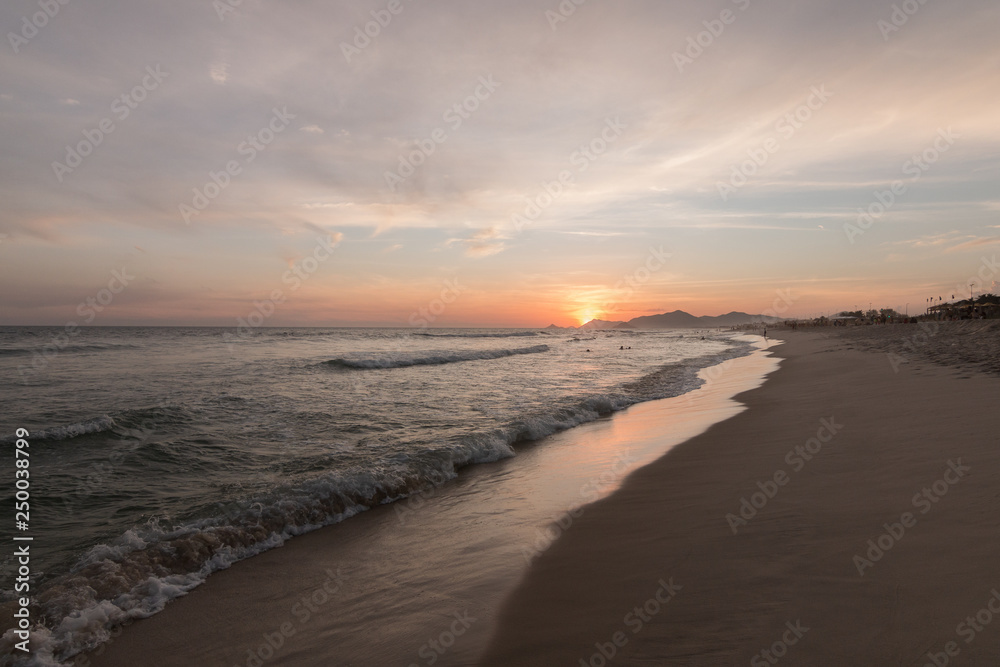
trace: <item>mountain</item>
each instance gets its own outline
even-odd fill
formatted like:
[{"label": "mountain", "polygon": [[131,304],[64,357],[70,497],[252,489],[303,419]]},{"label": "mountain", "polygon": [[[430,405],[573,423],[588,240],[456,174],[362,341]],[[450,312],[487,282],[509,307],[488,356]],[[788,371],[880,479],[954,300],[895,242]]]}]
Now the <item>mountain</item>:
[{"label": "mountain", "polygon": [[779,318],[762,315],[753,315],[736,311],[718,316],[705,316],[697,317],[683,311],[675,310],[675,311],[658,315],[637,317],[626,323],[635,328],[699,328],[728,327],[755,322],[773,322],[780,321]]},{"label": "mountain", "polygon": [[620,329],[629,329],[633,328],[630,324],[622,321],[611,322],[597,319],[594,319],[578,327],[578,329],[585,330],[597,330]]},{"label": "mountain", "polygon": [[628,322],[633,328],[687,328],[713,326],[702,322],[701,318],[696,317],[684,311],[676,310],[674,312],[657,315],[636,317]]},{"label": "mountain", "polygon": [[781,318],[763,315],[761,314],[753,315],[738,311],[734,311],[726,314],[714,317],[703,317],[699,319],[710,323],[714,326],[734,326],[754,322],[763,322],[770,323],[782,321]]},{"label": "mountain", "polygon": [[717,316],[705,316],[697,317],[679,309],[672,312],[656,315],[638,317],[628,321],[617,321],[613,322],[595,319],[577,327],[561,327],[551,324],[545,329],[552,330],[567,330],[571,329],[588,330],[631,329],[657,329],[730,327],[755,322],[771,323],[781,321],[780,318],[758,314],[753,315],[737,311]]}]

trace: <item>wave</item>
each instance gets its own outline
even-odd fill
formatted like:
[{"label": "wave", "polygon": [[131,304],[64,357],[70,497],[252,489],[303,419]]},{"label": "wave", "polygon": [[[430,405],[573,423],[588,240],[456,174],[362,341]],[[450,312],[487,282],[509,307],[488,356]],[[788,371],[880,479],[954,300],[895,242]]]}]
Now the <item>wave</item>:
[{"label": "wave", "polygon": [[459,352],[426,352],[415,355],[387,355],[382,357],[365,359],[348,359],[340,358],[323,362],[327,365],[345,369],[358,370],[369,370],[399,368],[426,365],[439,365],[469,361],[498,359],[517,355],[532,354],[548,352],[550,348],[546,345],[538,345],[530,347],[513,349],[489,350],[479,350]]},{"label": "wave", "polygon": [[519,332],[499,333],[434,333],[420,332],[412,334],[415,336],[438,338],[502,338],[525,337],[535,337],[541,335],[548,335],[543,332],[527,331],[517,331]]},{"label": "wave", "polygon": [[127,343],[101,343],[73,344],[62,346],[52,343],[28,347],[16,347],[0,348],[0,357],[9,356],[26,356],[35,354],[45,357],[49,357],[59,353],[100,352],[111,350],[128,349],[138,349],[143,346]]},{"label": "wave", "polygon": [[[93,546],[69,573],[47,582],[35,599],[34,618],[42,622],[31,630],[32,664],[48,667],[63,666],[77,654],[93,649],[107,641],[116,628],[134,619],[150,617],[162,610],[167,603],[200,585],[213,573],[240,561],[282,545],[289,539],[344,520],[376,506],[397,501],[455,478],[463,466],[500,460],[515,455],[511,447],[498,441],[482,440],[424,451],[423,455],[397,469],[368,470],[356,469],[323,475],[293,487],[280,487],[267,496],[217,504],[208,513],[214,516],[178,526],[163,526],[156,519],[127,531],[113,542]],[[0,641],[0,652],[14,638],[11,630]]]},{"label": "wave", "polygon": [[[37,430],[31,430],[30,441],[61,441],[98,433],[114,432],[120,436],[135,436],[137,432],[148,432],[164,426],[184,423],[189,417],[187,410],[179,407],[164,406],[141,409],[131,409],[86,419],[79,422]],[[15,437],[11,435],[0,438],[0,443],[7,444],[15,441]]]},{"label": "wave", "polygon": [[259,332],[268,337],[290,338],[297,338],[301,337],[305,338],[320,337],[342,336],[346,334],[343,330],[331,329],[315,329],[306,328],[302,329],[264,329]]},{"label": "wave", "polygon": [[[683,394],[700,386],[699,369],[749,353],[752,345],[735,345],[726,352],[670,364],[607,393],[568,397],[559,404],[536,408],[493,429],[459,437],[427,447],[403,460],[366,470],[360,467],[323,473],[295,485],[283,485],[265,493],[199,508],[200,519],[168,527],[155,520],[128,530],[117,539],[92,547],[69,572],[45,583],[36,598],[34,617],[42,622],[31,631],[35,665],[54,667],[67,664],[74,656],[97,647],[108,640],[120,625],[158,613],[167,603],[200,585],[214,572],[285,543],[288,539],[344,520],[373,507],[403,500],[455,478],[463,467],[513,457],[517,443],[536,440],[610,414],[640,402]],[[10,630],[0,644],[14,640]],[[547,351],[545,345],[530,350]]]},{"label": "wave", "polygon": [[[110,431],[119,426],[110,415],[100,415],[102,416],[63,426],[58,426],[38,431],[32,431],[30,437],[31,441],[53,441],[66,440],[89,434]],[[13,437],[3,438],[3,442],[13,441]]]}]

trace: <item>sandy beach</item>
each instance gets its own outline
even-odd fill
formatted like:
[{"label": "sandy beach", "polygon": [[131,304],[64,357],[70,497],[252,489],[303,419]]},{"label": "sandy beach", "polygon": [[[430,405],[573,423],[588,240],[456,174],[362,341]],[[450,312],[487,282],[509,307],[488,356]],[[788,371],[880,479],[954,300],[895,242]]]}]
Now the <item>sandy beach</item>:
[{"label": "sandy beach", "polygon": [[1000,516],[1000,451],[997,447],[999,378],[976,370],[981,355],[968,348],[996,331],[973,323],[948,323],[911,347],[906,364],[893,358],[921,328],[917,325],[772,332],[787,341],[775,353],[785,361],[763,387],[738,397],[749,409],[672,450],[667,456],[633,474],[614,496],[589,506],[570,531],[537,560],[506,605],[483,665],[788,665],[987,665],[1000,656]]},{"label": "sandy beach", "polygon": [[824,328],[823,332],[838,339],[843,349],[855,349],[886,353],[891,367],[915,361],[931,361],[937,364],[970,371],[978,371],[1000,375],[1000,322],[993,320],[965,320],[940,322],[928,321],[914,325],[892,326],[853,326],[841,328]]},{"label": "sandy beach", "polygon": [[[898,354],[919,326],[770,332],[785,342],[769,350],[782,364],[763,385],[736,397],[748,408],[696,394],[653,402],[549,438],[512,460],[475,468],[401,520],[390,505],[312,534],[212,577],[209,582],[153,618],[128,628],[86,664],[327,665],[771,665],[912,665],[989,664],[1000,651],[1000,535],[996,401],[1000,382],[966,346],[993,329],[956,322]],[[586,472],[566,477],[566,489],[611,468],[615,448],[646,452],[612,494],[563,516],[558,538],[535,549],[540,528],[558,517],[572,502],[549,488],[553,462]],[[775,368],[738,360],[708,370],[720,396],[752,373]],[[267,652],[267,633],[281,646]],[[443,637],[448,650],[429,647]],[[950,351],[929,352],[931,342]]]},{"label": "sandy beach", "polygon": [[633,405],[626,411],[520,446],[517,457],[467,468],[455,480],[306,535],[212,575],[205,584],[168,604],[162,612],[130,625],[95,652],[78,658],[76,665],[119,666],[146,664],[162,667],[194,664],[257,667],[264,665],[475,665],[495,631],[498,612],[534,559],[562,534],[572,531],[584,505],[614,492],[629,473],[662,457],[667,451],[745,409],[731,397],[761,384],[778,364],[765,350],[702,369],[703,387],[676,397]]},{"label": "sandy beach", "polygon": [[1000,234],[997,177],[1000,172],[1000,1],[627,2],[202,1],[158,2],[24,0],[0,5],[10,54],[0,62],[0,194],[0,438],[8,546],[0,558],[0,667],[328,667],[822,665],[1000,666]]}]

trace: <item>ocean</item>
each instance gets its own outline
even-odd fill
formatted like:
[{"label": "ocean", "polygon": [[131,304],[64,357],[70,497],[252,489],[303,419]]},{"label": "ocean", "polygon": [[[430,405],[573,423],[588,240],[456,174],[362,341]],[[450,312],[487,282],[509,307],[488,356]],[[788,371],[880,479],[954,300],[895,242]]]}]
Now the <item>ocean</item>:
[{"label": "ocean", "polygon": [[[157,613],[168,602],[204,582],[213,572],[281,545],[294,536],[346,520],[371,507],[400,500],[455,479],[464,467],[511,458],[526,444],[642,402],[685,394],[702,385],[698,370],[750,353],[753,345],[728,332],[659,331],[332,329],[261,329],[246,337],[222,328],[85,328],[68,335],[58,327],[0,327],[0,365],[4,380],[2,427],[4,470],[12,470],[16,429],[30,433],[32,572],[34,664],[56,665],[106,640],[114,626]],[[3,613],[13,609],[16,563],[11,550],[3,554]],[[5,492],[5,505],[13,517],[14,487]]]}]

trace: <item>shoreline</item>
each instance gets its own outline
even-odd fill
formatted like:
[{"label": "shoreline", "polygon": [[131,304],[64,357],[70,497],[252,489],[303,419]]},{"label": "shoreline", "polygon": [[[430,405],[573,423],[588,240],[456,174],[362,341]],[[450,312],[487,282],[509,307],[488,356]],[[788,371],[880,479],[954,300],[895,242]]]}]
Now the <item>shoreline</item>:
[{"label": "shoreline", "polygon": [[770,331],[786,343],[776,349],[783,365],[762,387],[736,397],[750,409],[716,425],[630,476],[615,494],[588,506],[586,514],[534,563],[502,610],[498,628],[480,665],[619,664],[731,665],[784,663],[809,665],[920,664],[960,655],[963,664],[990,664],[1000,650],[1000,599],[988,606],[1000,583],[998,492],[1000,451],[995,444],[1000,418],[994,410],[1000,379],[965,369],[911,362],[893,367],[886,355],[847,349],[843,338],[815,331]]},{"label": "shoreline", "polygon": [[[46,573],[35,589],[33,650],[41,663],[99,645],[118,624],[155,614],[169,601],[202,584],[214,572],[279,545],[283,541],[391,499],[407,503],[471,465],[507,457],[544,435],[605,416],[630,404],[691,390],[700,367],[751,351],[749,347],[666,332],[647,337],[634,353],[610,352],[616,334],[583,336],[601,355],[583,355],[576,336],[560,336],[548,354],[505,361],[441,365],[431,369],[411,369],[395,361],[425,358],[425,346],[448,351],[445,362],[473,356],[462,350],[505,349],[521,343],[490,340],[506,333],[460,332],[457,338],[426,343],[410,332],[393,332],[391,350],[379,351],[380,333],[363,331],[353,340],[280,335],[279,342],[220,363],[255,380],[239,387],[205,376],[192,382],[179,359],[192,363],[191,373],[225,347],[218,339],[191,346],[188,335],[156,338],[157,343],[125,342],[122,332],[90,341],[101,357],[85,355],[63,359],[105,390],[93,391],[64,419],[31,418],[32,432],[52,458],[52,479],[72,479],[80,469],[102,470],[70,490],[57,483],[48,499],[81,520],[48,524],[47,534],[56,541],[39,551],[38,569]],[[123,373],[142,359],[162,372],[158,405],[112,406],[104,401]],[[290,365],[253,362],[254,357],[276,354],[302,361],[289,364],[307,381],[289,386],[289,391],[255,392],[253,386],[281,386]],[[376,366],[385,361],[393,370],[330,372],[323,360],[360,357]],[[23,397],[18,412],[46,401],[42,394]],[[141,498],[147,514],[139,517],[130,498]],[[105,496],[101,480],[119,489]],[[511,389],[523,383],[529,388],[521,395]],[[0,653],[12,650],[8,634]],[[176,486],[189,486],[182,496],[175,496]]]},{"label": "shoreline", "polygon": [[[126,665],[158,657],[156,664],[253,664],[252,654],[268,635],[278,646],[263,664],[428,664],[428,639],[465,617],[477,619],[446,654],[436,655],[435,664],[474,664],[492,634],[496,613],[532,560],[551,543],[550,531],[564,521],[575,521],[579,507],[615,491],[623,477],[716,422],[744,409],[728,397],[762,382],[777,364],[765,351],[758,351],[700,371],[706,383],[702,388],[677,397],[636,404],[609,417],[549,436],[522,450],[512,459],[473,467],[414,503],[406,501],[378,507],[339,524],[314,531],[212,576],[199,588],[169,604],[162,612],[134,624],[103,649],[84,656],[90,665]],[[302,624],[294,606],[310,594],[332,599]],[[664,420],[670,424],[670,434],[663,434]],[[324,584],[338,592],[320,592]],[[281,627],[292,632],[283,638]]]}]

